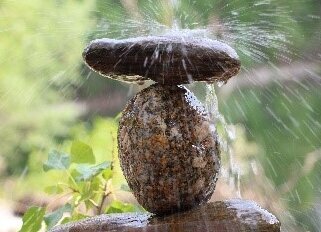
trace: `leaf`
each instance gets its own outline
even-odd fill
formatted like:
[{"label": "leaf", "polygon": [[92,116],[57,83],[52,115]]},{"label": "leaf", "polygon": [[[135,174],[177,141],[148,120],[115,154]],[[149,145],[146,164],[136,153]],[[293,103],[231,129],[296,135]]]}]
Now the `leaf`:
[{"label": "leaf", "polygon": [[61,224],[65,224],[70,222],[77,221],[90,217],[90,216],[85,215],[80,213],[73,213],[71,217],[65,217],[61,222]]},{"label": "leaf", "polygon": [[90,216],[88,216],[83,214],[77,213],[78,214],[74,214],[69,220],[70,221],[78,221],[86,218]]},{"label": "leaf", "polygon": [[87,200],[91,198],[92,192],[90,190],[91,183],[89,182],[82,182],[78,184],[80,193],[81,196],[80,201],[82,202]]},{"label": "leaf", "polygon": [[99,174],[104,170],[110,167],[110,162],[103,162],[103,163],[96,165],[93,166],[89,165],[81,164],[83,165],[78,165],[76,168],[78,175],[75,176],[75,180],[78,182],[84,181],[88,181],[93,177]]},{"label": "leaf", "polygon": [[50,152],[48,156],[48,160],[44,163],[43,167],[44,171],[55,170],[65,170],[69,168],[70,164],[70,159],[69,155],[62,153],[59,152],[55,150],[54,150]]},{"label": "leaf", "polygon": [[74,204],[76,208],[81,202],[80,203],[81,196],[82,195],[78,193],[74,193],[72,196],[71,202],[73,202],[73,206]]},{"label": "leaf", "polygon": [[57,185],[52,185],[54,186],[48,186],[43,190],[48,194],[59,194],[63,192],[63,188]]},{"label": "leaf", "polygon": [[97,202],[101,202],[101,200],[103,196],[105,193],[105,184],[106,184],[104,179],[100,176],[96,176],[91,180],[91,184],[90,188],[91,194],[90,200],[91,200],[97,203]]},{"label": "leaf", "polygon": [[71,217],[65,217],[61,222],[61,224],[65,224],[71,222]]},{"label": "leaf", "polygon": [[112,213],[119,213],[130,212],[134,212],[138,211],[138,209],[135,205],[121,202],[119,201],[113,201],[106,210],[105,213],[109,214]]},{"label": "leaf", "polygon": [[98,201],[103,194],[104,192],[103,185],[104,179],[100,177],[97,176],[93,178],[91,182],[90,190],[92,194],[91,200]]},{"label": "leaf", "polygon": [[93,178],[92,178],[90,182],[82,182],[80,183],[81,189],[81,197],[80,201],[83,202],[84,202],[87,211],[93,208],[96,208],[98,204],[96,201],[99,202],[98,201],[101,197],[103,194],[100,187],[101,183],[99,178],[95,177]]},{"label": "leaf", "polygon": [[77,191],[79,190],[79,185],[80,184],[76,183],[75,179],[77,175],[78,177],[79,173],[74,169],[73,169],[69,171],[70,175],[68,178],[68,182],[67,182],[70,188],[71,188]]},{"label": "leaf", "polygon": [[103,171],[102,174],[103,178],[106,180],[108,180],[112,178],[113,176],[113,171],[111,169],[107,169]]},{"label": "leaf", "polygon": [[36,232],[40,230],[41,228],[41,226],[45,212],[45,208],[39,207],[32,207],[27,210],[23,217],[23,223],[22,227],[19,232]]},{"label": "leaf", "polygon": [[95,156],[94,156],[92,148],[88,145],[80,141],[75,141],[72,143],[71,150],[71,162],[74,163],[79,163],[77,164],[85,163],[94,164],[95,162]]},{"label": "leaf", "polygon": [[72,212],[72,206],[70,204],[66,204],[66,205],[60,208],[59,208],[51,213],[47,214],[44,218],[44,220],[48,228],[49,229],[58,224],[59,222],[62,218],[64,213],[71,212]]}]

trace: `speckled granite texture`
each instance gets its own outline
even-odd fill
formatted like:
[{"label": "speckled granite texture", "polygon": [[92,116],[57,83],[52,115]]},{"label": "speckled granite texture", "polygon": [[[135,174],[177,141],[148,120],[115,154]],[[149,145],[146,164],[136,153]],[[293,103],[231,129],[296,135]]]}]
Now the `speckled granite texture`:
[{"label": "speckled granite texture", "polygon": [[192,93],[182,86],[166,86],[155,84],[138,93],[127,105],[121,118],[118,136],[119,154],[122,168],[129,185],[138,201],[147,211],[161,215],[192,208],[209,200],[214,191],[220,165],[220,152],[215,126],[211,124],[207,114],[201,104]]}]

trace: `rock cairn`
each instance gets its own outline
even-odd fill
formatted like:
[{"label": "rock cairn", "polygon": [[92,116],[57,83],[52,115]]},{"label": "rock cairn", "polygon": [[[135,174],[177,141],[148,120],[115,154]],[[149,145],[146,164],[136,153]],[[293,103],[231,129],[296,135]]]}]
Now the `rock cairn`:
[{"label": "rock cairn", "polygon": [[201,38],[171,37],[141,37],[123,40],[101,39],[92,41],[84,51],[83,56],[86,63],[91,69],[103,75],[117,80],[141,84],[146,80],[152,80],[157,83],[140,92],[130,100],[124,110],[120,121],[118,137],[119,155],[121,166],[128,183],[139,203],[147,210],[158,215],[168,214],[189,209],[207,202],[213,194],[220,166],[220,150],[216,130],[203,106],[191,92],[181,85],[199,81],[210,83],[217,81],[225,82],[240,71],[240,62],[235,51],[226,44],[213,40]]}]

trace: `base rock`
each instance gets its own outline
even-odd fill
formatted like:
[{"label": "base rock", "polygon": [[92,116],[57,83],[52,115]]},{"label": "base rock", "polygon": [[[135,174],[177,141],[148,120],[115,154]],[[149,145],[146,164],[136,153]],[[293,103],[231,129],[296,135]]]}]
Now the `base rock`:
[{"label": "base rock", "polygon": [[178,213],[162,217],[156,217],[149,213],[129,213],[102,215],[90,218],[77,222],[55,227],[50,232],[83,232],[87,231],[96,232],[118,231],[123,232],[171,232],[202,232],[206,231],[225,232],[245,232],[249,231],[268,232],[279,232],[281,225],[277,218],[266,210],[262,208],[252,201],[236,199],[231,200],[212,202],[185,212]]}]

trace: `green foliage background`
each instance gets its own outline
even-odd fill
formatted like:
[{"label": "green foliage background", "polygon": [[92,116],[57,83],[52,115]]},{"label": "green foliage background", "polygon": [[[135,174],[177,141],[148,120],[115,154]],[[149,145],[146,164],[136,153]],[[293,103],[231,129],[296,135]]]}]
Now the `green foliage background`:
[{"label": "green foliage background", "polygon": [[[120,38],[164,33],[174,25],[188,29],[212,28],[210,33],[234,46],[240,55],[244,70],[268,64],[285,65],[293,61],[304,62],[320,62],[320,53],[321,4],[319,0],[295,1],[220,0],[216,1],[204,0],[179,0],[175,8],[170,0],[124,0],[120,1],[108,0],[50,0],[46,1],[36,0],[19,1],[0,0],[0,183],[4,185],[10,180],[15,183],[9,192],[2,190],[0,196],[6,197],[14,192],[14,199],[26,194],[26,190],[39,191],[50,182],[54,182],[60,175],[54,174],[43,175],[42,164],[47,158],[48,151],[54,148],[68,152],[73,140],[83,141],[92,147],[98,163],[109,160],[115,145],[111,143],[114,135],[108,131],[117,131],[113,119],[101,118],[107,115],[114,117],[123,106],[99,114],[95,111],[90,112],[80,103],[88,97],[93,98],[103,95],[108,97],[112,90],[121,92],[125,96],[130,91],[128,86],[114,81],[103,79],[92,73],[83,65],[81,53],[87,42],[92,39],[101,37]],[[262,148],[256,158],[262,165],[264,173],[273,184],[277,192],[303,165],[308,154],[317,151],[321,146],[321,118],[320,85],[307,81],[287,83],[273,82],[270,85],[236,90],[226,98],[219,97],[221,111],[229,123],[243,125],[245,129],[245,137]],[[315,220],[315,205],[320,199],[320,162],[317,160],[310,171],[300,178],[292,189],[281,196],[289,210],[302,225],[311,231],[319,229]],[[198,96],[204,98],[204,86],[191,86]],[[122,183],[124,177],[120,175],[114,179],[116,184]],[[320,76],[321,70],[314,75]]]}]

